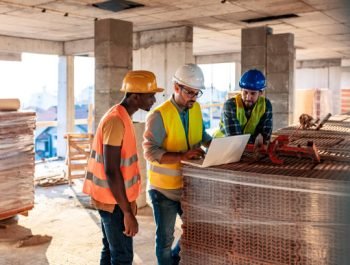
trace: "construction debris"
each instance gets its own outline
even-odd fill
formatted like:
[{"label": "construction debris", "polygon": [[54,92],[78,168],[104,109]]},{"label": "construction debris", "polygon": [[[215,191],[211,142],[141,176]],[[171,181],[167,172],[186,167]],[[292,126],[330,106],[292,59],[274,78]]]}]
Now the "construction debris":
[{"label": "construction debris", "polygon": [[47,235],[29,235],[22,239],[17,242],[15,246],[18,248],[32,246],[43,244],[51,241],[52,239],[52,237]]},{"label": "construction debris", "polygon": [[300,114],[299,121],[300,124],[302,129],[308,129],[312,127],[315,127],[317,122],[318,122],[318,120],[314,120],[313,117],[307,114],[302,114],[301,116]]},{"label": "construction debris", "polygon": [[35,183],[37,186],[46,187],[59,185],[63,185],[68,184],[68,179],[64,176],[55,176],[53,177],[45,177],[40,179],[36,179],[35,182]]}]

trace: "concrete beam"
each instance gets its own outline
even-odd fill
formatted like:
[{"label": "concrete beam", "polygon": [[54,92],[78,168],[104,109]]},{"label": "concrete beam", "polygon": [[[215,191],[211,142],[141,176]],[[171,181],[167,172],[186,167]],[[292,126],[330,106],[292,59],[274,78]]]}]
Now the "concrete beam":
[{"label": "concrete beam", "polygon": [[20,61],[22,60],[21,55],[21,53],[12,53],[4,52],[0,52],[0,61]]},{"label": "concrete beam", "polygon": [[241,53],[226,53],[224,54],[203,55],[199,55],[195,56],[195,63],[198,64],[208,64],[221,63],[240,62],[241,60]]},{"label": "concrete beam", "polygon": [[91,38],[87,39],[83,39],[79,40],[69,41],[64,42],[64,47],[63,47],[65,56],[66,55],[86,55],[93,56],[94,54],[94,38]]},{"label": "concrete beam", "polygon": [[133,34],[133,49],[136,50],[142,48],[147,48],[153,45],[158,44],[170,43],[183,42],[188,42],[193,43],[193,31],[192,27],[184,26],[179,27],[166,29],[153,30],[138,32]]},{"label": "concrete beam", "polygon": [[332,59],[327,59],[313,60],[297,61],[296,63],[296,67],[297,69],[306,68],[323,68],[337,66],[341,66],[342,62],[343,61],[339,58],[336,58]]},{"label": "concrete beam", "polygon": [[27,52],[44,54],[48,54],[63,55],[63,42],[51,41],[43,40],[39,40],[27,38],[22,38],[0,35],[0,52],[20,53]]}]

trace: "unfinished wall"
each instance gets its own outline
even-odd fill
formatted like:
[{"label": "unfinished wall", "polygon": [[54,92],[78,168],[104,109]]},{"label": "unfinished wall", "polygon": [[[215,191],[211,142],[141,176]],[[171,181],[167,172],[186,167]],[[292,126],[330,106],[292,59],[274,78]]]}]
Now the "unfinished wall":
[{"label": "unfinished wall", "polygon": [[[327,104],[321,104],[320,115],[323,116],[329,112],[333,115],[339,114],[341,111],[341,81],[342,77],[341,60],[339,59],[327,59],[323,60],[297,61],[296,77],[296,81],[295,86],[296,90],[307,90],[305,89],[321,90],[325,95],[323,96],[328,98]],[[328,95],[325,94],[325,90],[327,90]],[[295,112],[299,112],[297,108]]]},{"label": "unfinished wall", "polygon": [[[172,78],[177,68],[186,63],[193,63],[194,59],[192,51],[193,31],[191,27],[176,27],[178,28],[173,28],[140,32],[134,34],[133,68],[135,70],[143,69],[153,71],[156,75],[158,86],[165,88],[165,92],[156,94],[157,101],[154,106],[158,105],[169,97],[173,91],[173,87]],[[140,111],[134,115],[134,120],[144,121],[146,116],[146,112]]]}]

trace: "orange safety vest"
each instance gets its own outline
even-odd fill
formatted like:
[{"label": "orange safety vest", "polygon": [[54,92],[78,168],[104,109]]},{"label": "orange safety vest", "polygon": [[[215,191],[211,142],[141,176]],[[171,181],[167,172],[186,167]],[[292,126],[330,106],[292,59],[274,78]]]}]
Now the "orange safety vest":
[{"label": "orange safety vest", "polygon": [[129,202],[136,200],[140,192],[141,185],[136,145],[135,133],[132,121],[129,115],[124,107],[120,105],[115,105],[103,116],[97,129],[97,133],[95,135],[84,181],[83,192],[89,195],[98,202],[109,204],[117,204],[117,203],[109,187],[105,172],[103,154],[103,141],[102,128],[106,121],[108,121],[111,116],[119,117],[123,122],[125,129],[121,150],[121,154],[120,169],[123,175],[126,193]]}]

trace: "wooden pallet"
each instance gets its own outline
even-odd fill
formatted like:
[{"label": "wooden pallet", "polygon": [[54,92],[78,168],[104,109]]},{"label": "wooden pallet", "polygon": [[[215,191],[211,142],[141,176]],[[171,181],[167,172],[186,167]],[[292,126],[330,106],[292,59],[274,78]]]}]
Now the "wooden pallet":
[{"label": "wooden pallet", "polygon": [[84,178],[88,159],[90,155],[91,148],[93,139],[93,134],[89,133],[85,134],[69,133],[64,136],[67,141],[67,149],[66,162],[67,168],[66,172],[68,179],[69,185],[71,185],[73,179]]}]

